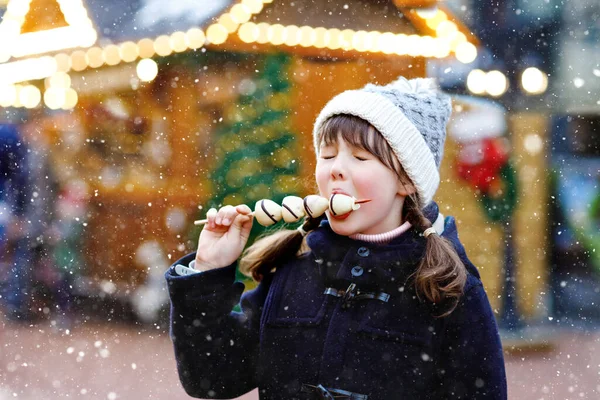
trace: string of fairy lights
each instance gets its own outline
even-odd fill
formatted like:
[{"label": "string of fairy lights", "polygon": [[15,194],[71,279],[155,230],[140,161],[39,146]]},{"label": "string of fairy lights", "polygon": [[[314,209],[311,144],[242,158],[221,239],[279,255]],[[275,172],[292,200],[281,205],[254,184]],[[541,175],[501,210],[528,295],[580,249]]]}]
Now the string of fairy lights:
[{"label": "string of fairy lights", "polygon": [[[105,66],[112,67],[137,61],[136,72],[140,81],[150,82],[158,75],[158,66],[153,57],[165,57],[172,54],[201,48],[207,44],[218,45],[225,43],[230,36],[236,34],[238,39],[245,43],[270,44],[274,46],[285,46],[401,55],[444,58],[454,53],[457,59],[464,63],[471,63],[477,56],[477,49],[441,9],[418,10],[413,13],[436,35],[415,35],[395,34],[391,32],[342,30],[319,27],[287,25],[249,22],[253,16],[261,12],[264,6],[274,0],[243,0],[233,6],[205,30],[194,28],[156,37],[96,47],[97,34],[81,0],[57,0],[68,26],[38,32],[20,33],[32,0],[10,0],[8,4],[0,28],[0,107],[17,107],[36,108],[42,101],[50,109],[73,109],[78,101],[77,91],[70,87],[69,72],[80,72]],[[8,61],[13,58],[53,52],[63,50],[59,54]],[[27,82],[44,80],[44,94],[36,85]],[[70,52],[64,51],[71,48],[77,48]]]}]

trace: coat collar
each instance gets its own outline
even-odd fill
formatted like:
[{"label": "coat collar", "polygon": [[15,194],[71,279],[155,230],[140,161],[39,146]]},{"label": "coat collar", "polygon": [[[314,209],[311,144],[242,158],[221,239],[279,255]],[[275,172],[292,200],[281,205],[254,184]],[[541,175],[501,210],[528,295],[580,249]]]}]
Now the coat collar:
[{"label": "coat collar", "polygon": [[[307,238],[307,243],[321,267],[321,272],[328,285],[341,288],[354,278],[347,273],[354,265],[363,265],[368,272],[358,278],[364,287],[380,287],[398,283],[407,279],[412,273],[423,256],[425,251],[426,240],[418,230],[413,227],[403,234],[386,244],[378,244],[356,240],[336,234],[331,228],[329,222],[325,218],[317,230],[311,231]],[[431,221],[435,221],[439,212],[438,205],[432,202],[424,211],[425,216]],[[358,255],[367,248],[369,254],[366,258]]]}]

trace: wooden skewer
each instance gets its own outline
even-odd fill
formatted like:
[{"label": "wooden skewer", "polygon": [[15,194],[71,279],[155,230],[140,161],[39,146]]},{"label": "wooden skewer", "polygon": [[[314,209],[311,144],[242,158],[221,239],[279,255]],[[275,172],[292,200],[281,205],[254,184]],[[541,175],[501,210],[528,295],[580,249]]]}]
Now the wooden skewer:
[{"label": "wooden skewer", "polygon": [[[206,224],[208,221],[208,219],[201,219],[203,220],[198,220],[194,221],[194,225],[196,226],[200,226]],[[355,203],[356,204],[361,204],[366,203],[371,201],[371,199],[364,199],[360,200],[356,200]],[[249,214],[246,215],[252,215],[252,217],[255,213],[256,212],[252,212]]]},{"label": "wooden skewer", "polygon": [[[206,224],[208,221],[208,219],[201,219],[203,220],[198,220],[194,221],[194,225],[198,226]],[[248,215],[253,216],[255,213],[256,212],[252,212],[249,214],[245,214]]]}]

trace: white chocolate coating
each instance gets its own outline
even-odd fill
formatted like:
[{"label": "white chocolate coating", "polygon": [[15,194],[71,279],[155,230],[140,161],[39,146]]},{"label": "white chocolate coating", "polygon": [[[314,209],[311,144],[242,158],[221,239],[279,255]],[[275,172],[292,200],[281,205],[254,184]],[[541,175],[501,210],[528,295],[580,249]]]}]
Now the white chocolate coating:
[{"label": "white chocolate coating", "polygon": [[307,214],[313,218],[317,218],[324,214],[329,207],[329,201],[325,198],[318,195],[310,195],[306,197],[305,196],[303,205],[305,210]]},{"label": "white chocolate coating", "polygon": [[254,211],[254,215],[256,219],[261,225],[266,226],[270,226],[281,220],[282,216],[282,207],[273,201],[268,199],[263,199],[256,202]]},{"label": "white chocolate coating", "polygon": [[353,197],[337,193],[331,195],[329,202],[329,208],[333,215],[343,215],[349,212],[360,209],[360,204],[355,203],[356,199]]},{"label": "white chocolate coating", "polygon": [[295,196],[286,196],[282,202],[282,216],[285,222],[290,223],[296,222],[306,215],[303,204],[304,200],[302,198]]}]

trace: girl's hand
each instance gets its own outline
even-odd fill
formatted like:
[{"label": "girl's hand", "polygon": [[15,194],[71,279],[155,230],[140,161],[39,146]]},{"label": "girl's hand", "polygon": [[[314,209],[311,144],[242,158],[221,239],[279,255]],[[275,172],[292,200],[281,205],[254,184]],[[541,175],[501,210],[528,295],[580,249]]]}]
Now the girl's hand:
[{"label": "girl's hand", "polygon": [[245,205],[232,206],[228,205],[223,207],[217,211],[214,207],[207,212],[208,220],[200,234],[196,256],[196,269],[202,271],[218,268],[225,267],[236,261],[240,256],[248,240],[253,221],[250,208]]}]

